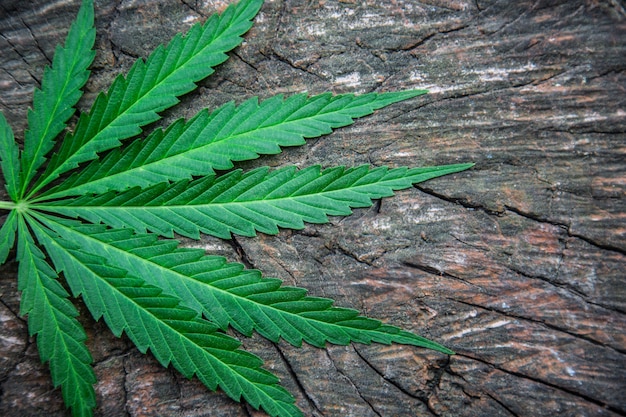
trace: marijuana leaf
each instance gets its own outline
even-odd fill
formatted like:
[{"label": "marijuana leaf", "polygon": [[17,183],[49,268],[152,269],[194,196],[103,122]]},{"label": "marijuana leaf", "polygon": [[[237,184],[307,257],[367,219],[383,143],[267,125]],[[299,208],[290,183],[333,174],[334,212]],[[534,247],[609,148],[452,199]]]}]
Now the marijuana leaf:
[{"label": "marijuana leaf", "polygon": [[[178,97],[194,89],[197,82],[214,72],[213,67],[228,59],[226,53],[242,41],[241,37],[252,25],[252,20],[260,8],[262,1],[245,1],[234,7],[230,7],[220,16],[214,15],[203,25],[194,25],[184,38],[180,33],[165,47],[159,46],[145,61],[138,59],[126,77],[118,76],[106,94],[99,95],[88,114],[82,114],[74,133],[66,136],[58,153],[54,154],[46,170],[39,179],[30,195],[58,177],[62,173],[77,167],[79,163],[96,158],[98,153],[121,145],[121,140],[128,139],[141,133],[141,127],[159,119],[158,113],[178,103]],[[71,31],[67,38],[73,37]]]},{"label": "marijuana leaf", "polygon": [[[5,187],[10,197],[13,201],[17,201],[20,186],[19,157],[19,149],[14,139],[14,135],[3,114],[0,112],[0,167],[4,173],[5,181]],[[5,260],[0,257],[0,260],[4,261]]]},{"label": "marijuana leaf", "polygon": [[224,334],[216,332],[216,326],[198,316],[196,312],[183,306],[177,298],[166,294],[159,288],[145,283],[142,279],[134,277],[125,270],[107,264],[104,258],[81,250],[76,244],[62,238],[30,221],[39,240],[53,259],[58,272],[62,270],[75,297],[80,295],[96,320],[102,317],[115,335],[120,336],[124,331],[143,354],[149,348],[158,361],[165,367],[171,364],[184,375],[190,379],[194,374],[210,389],[220,388],[232,398],[238,400],[242,397],[256,408],[262,407],[272,415],[296,415],[300,412],[293,404],[292,396],[277,384],[278,378],[260,368],[263,360],[237,348],[241,345],[238,341]]},{"label": "marijuana leaf", "polygon": [[46,68],[42,81],[42,90],[36,89],[34,93],[33,104],[33,110],[28,113],[28,129],[25,134],[24,149],[21,156],[23,181],[21,185],[20,198],[24,195],[26,187],[34,176],[37,170],[45,161],[45,155],[53,148],[54,140],[66,126],[66,122],[74,112],[74,106],[82,95],[81,88],[87,82],[89,75],[88,69],[96,54],[92,49],[95,41],[94,14],[92,0],[83,3],[76,20],[72,25],[66,41],[65,47],[57,46],[51,67]]},{"label": "marijuana leaf", "polygon": [[395,93],[369,94],[358,96],[349,94],[334,96],[327,94],[310,97],[304,94],[296,94],[285,100],[279,95],[259,103],[255,97],[237,107],[232,101],[211,113],[204,109],[187,122],[179,120],[171,125],[165,132],[158,128],[144,140],[135,142],[123,151],[113,151],[100,161],[96,161],[42,195],[47,199],[90,193],[101,193],[110,190],[121,190],[135,186],[144,187],[163,182],[173,181],[211,174],[216,170],[227,170],[233,167],[232,161],[242,161],[256,158],[261,154],[279,154],[282,146],[297,146],[305,143],[304,138],[316,137],[330,133],[333,129],[351,124],[353,119],[370,114],[375,110],[396,102],[426,93],[425,89]]},{"label": "marijuana leaf", "polygon": [[37,344],[42,361],[49,361],[52,379],[55,385],[61,385],[65,403],[73,409],[75,415],[89,415],[96,402],[92,385],[96,382],[95,374],[91,366],[92,358],[84,342],[87,338],[82,327],[75,318],[79,314],[68,299],[69,295],[57,280],[58,276],[44,259],[44,255],[35,244],[23,218],[19,217],[19,233],[18,256],[20,260],[19,271],[18,290],[22,291],[20,314],[28,314],[29,335],[37,335]]},{"label": "marijuana leaf", "polygon": [[[319,137],[388,105],[424,94],[424,90],[385,93],[276,97],[260,102],[255,97],[238,105],[230,102],[211,112],[203,110],[187,121],[181,119],[140,139],[142,128],[160,118],[159,113],[177,103],[178,97],[190,91],[228,57],[226,53],[238,45],[264,1],[242,0],[155,50],[146,60],[138,59],[126,77],[118,76],[106,93],[99,94],[89,112],[80,114],[75,130],[65,134],[53,154],[49,155],[71,116],[89,74],[95,36],[93,1],[85,0],[63,46],[58,46],[51,67],[44,71],[41,89],[36,89],[22,152],[5,118],[0,113],[0,165],[10,201],[0,201],[0,210],[9,211],[0,230],[0,262],[5,262],[17,238],[18,288],[21,293],[20,313],[28,317],[29,334],[36,335],[40,358],[49,364],[54,385],[61,387],[65,402],[75,416],[90,416],[96,404],[95,380],[85,334],[62,278],[73,297],[80,297],[96,320],[103,319],[116,337],[125,333],[143,354],[149,350],[163,366],[171,365],[187,377],[197,376],[211,391],[219,388],[236,401],[243,400],[273,416],[300,416],[293,396],[280,386],[278,378],[263,368],[262,359],[241,349],[239,341],[223,333],[230,327],[249,337],[254,331],[274,342],[282,339],[297,347],[304,342],[323,348],[327,343],[403,343],[453,353],[435,342],[359,314],[356,310],[334,306],[331,299],[308,296],[305,289],[283,286],[281,281],[197,249],[181,248],[174,234],[198,239],[204,233],[228,240],[233,235],[277,234],[280,228],[302,229],[306,223],[327,223],[329,216],[342,216],[419,182],[470,168],[472,163],[420,168],[359,167],[254,169],[249,171],[233,170],[234,163],[280,152],[282,147],[303,145],[306,138]],[[121,142],[134,138],[124,149]]]},{"label": "marijuana leaf", "polygon": [[81,217],[95,223],[103,222],[113,227],[130,227],[141,233],[148,230],[164,236],[173,236],[173,232],[193,238],[199,238],[201,232],[228,239],[232,233],[245,236],[255,236],[255,230],[268,234],[278,234],[278,226],[285,228],[302,229],[305,221],[311,223],[325,223],[329,220],[326,215],[351,215],[351,207],[369,207],[373,199],[391,196],[394,190],[410,187],[414,183],[449,173],[457,172],[469,168],[467,164],[425,168],[400,168],[389,170],[385,167],[370,169],[367,165],[351,169],[339,167],[321,171],[318,165],[299,171],[294,166],[271,171],[266,166],[244,173],[239,169],[219,177],[211,175],[192,181],[184,180],[173,183],[162,183],[143,189],[136,187],[122,193],[110,192],[95,196],[90,195],[71,199],[38,204],[38,208],[73,217]]}]

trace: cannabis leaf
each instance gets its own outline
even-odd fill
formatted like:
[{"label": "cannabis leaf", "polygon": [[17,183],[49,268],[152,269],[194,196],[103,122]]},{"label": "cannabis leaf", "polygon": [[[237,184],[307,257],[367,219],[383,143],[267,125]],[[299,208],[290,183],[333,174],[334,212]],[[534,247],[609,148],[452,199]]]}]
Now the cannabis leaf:
[{"label": "cannabis leaf", "polygon": [[180,120],[137,139],[145,126],[159,119],[159,113],[177,103],[178,97],[194,89],[241,41],[264,1],[242,0],[155,50],[146,60],[138,59],[126,76],[117,77],[107,92],[99,94],[89,112],[80,114],[75,129],[61,138],[89,75],[95,37],[93,0],[84,0],[64,45],[57,47],[52,65],[44,71],[41,88],[36,90],[21,151],[5,118],[0,112],[0,165],[10,201],[0,201],[0,210],[9,211],[0,230],[0,262],[5,262],[17,239],[18,289],[21,293],[20,314],[28,316],[29,333],[36,336],[40,358],[49,364],[54,385],[61,387],[65,403],[75,416],[91,416],[96,403],[95,376],[85,334],[69,296],[80,297],[96,320],[103,319],[117,337],[126,334],[142,353],[149,350],[163,366],[171,365],[187,377],[197,376],[211,391],[219,388],[236,401],[243,400],[273,416],[302,416],[291,394],[279,385],[278,378],[263,368],[262,359],[241,349],[239,341],[224,333],[230,327],[249,337],[254,331],[276,343],[281,339],[297,347],[304,342],[323,348],[327,343],[404,343],[451,354],[451,350],[419,336],[361,315],[356,310],[334,306],[332,300],[308,296],[305,289],[283,286],[281,281],[200,250],[181,247],[174,234],[195,238],[206,234],[229,240],[232,235],[278,234],[280,228],[302,229],[306,223],[328,223],[328,216],[341,216],[419,182],[470,168],[472,163],[420,168],[355,167],[259,168],[248,171],[233,169],[234,163],[280,152],[282,147],[303,145],[307,138],[319,137],[388,105],[424,94],[424,90],[384,93],[275,97],[260,102],[255,97],[238,105],[230,102],[211,112],[203,110],[188,120]]}]

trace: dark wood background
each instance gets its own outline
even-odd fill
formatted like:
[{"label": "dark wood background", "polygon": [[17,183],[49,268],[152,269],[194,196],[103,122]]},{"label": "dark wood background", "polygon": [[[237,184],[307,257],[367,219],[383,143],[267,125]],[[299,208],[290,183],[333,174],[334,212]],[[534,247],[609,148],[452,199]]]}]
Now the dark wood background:
[{"label": "dark wood background", "polygon": [[[626,416],[626,4],[620,0],[421,0],[267,0],[246,40],[198,91],[185,97],[178,108],[165,114],[167,121],[228,101],[306,91],[360,92],[428,88],[432,94],[387,108],[331,135],[247,165],[323,164],[426,165],[474,161],[474,170],[427,182],[327,225],[227,242],[207,237],[200,242],[183,242],[241,261],[292,284],[443,343],[459,353],[451,357],[408,346],[354,345],[323,350],[270,344],[258,338],[243,341],[279,375],[307,416]],[[116,339],[84,313],[95,361],[99,416],[258,416],[262,414],[205,390],[197,380],[188,381],[172,370],[162,369],[152,357],[139,354],[125,338]],[[21,140],[32,91],[79,7],[79,0],[0,0],[0,107]],[[108,86],[114,76],[179,31],[233,1],[229,0],[97,0],[97,56],[81,109],[87,108],[97,91]],[[19,317],[15,262],[0,268],[0,416],[66,416],[59,391],[52,388],[46,367],[41,365],[24,319]]]}]

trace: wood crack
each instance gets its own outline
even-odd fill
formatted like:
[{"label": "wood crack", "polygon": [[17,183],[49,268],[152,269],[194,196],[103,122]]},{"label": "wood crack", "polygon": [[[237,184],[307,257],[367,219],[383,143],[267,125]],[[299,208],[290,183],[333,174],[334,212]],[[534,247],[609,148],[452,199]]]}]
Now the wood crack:
[{"label": "wood crack", "polygon": [[280,62],[281,62],[296,70],[305,74],[312,75],[316,77],[316,78],[320,80],[327,81],[321,75],[308,69],[309,65],[298,65],[286,57],[283,56],[272,47],[270,55],[260,51],[259,53],[265,57],[269,59],[273,58]]},{"label": "wood crack", "polygon": [[[525,272],[518,268],[507,265],[506,268],[515,273],[526,278],[539,280],[555,287],[566,291],[573,296],[580,299],[583,302],[614,313],[625,314],[626,312],[615,307],[609,306],[590,300],[588,295],[576,289],[573,285],[566,283],[556,282],[548,277],[535,274],[530,274]],[[554,275],[558,278],[558,269]]]},{"label": "wood crack", "polygon": [[353,349],[363,362],[375,372],[378,374],[380,378],[410,398],[417,400],[425,405],[433,415],[438,416],[438,414],[429,404],[429,399],[434,393],[436,387],[438,386],[445,369],[448,365],[450,360],[448,355],[444,365],[438,369],[432,381],[428,383],[429,392],[414,393],[409,391],[393,380],[385,376],[383,372],[381,371],[374,365],[353,345]]},{"label": "wood crack", "polygon": [[402,264],[408,267],[420,270],[427,273],[437,276],[449,278],[459,281],[469,286],[479,290],[479,292],[494,296],[496,294],[491,294],[484,288],[469,281],[462,278],[441,270],[435,267],[428,265],[423,264],[413,261],[409,261],[403,260]]},{"label": "wood crack", "polygon": [[317,412],[320,416],[324,416],[324,413],[318,407],[314,398],[312,398],[304,386],[298,375],[293,368],[290,362],[286,357],[283,352],[277,344],[273,342],[273,345],[279,357],[286,367],[288,373],[311,408]]},{"label": "wood crack", "polygon": [[474,308],[495,313],[510,318],[517,320],[522,320],[541,325],[548,329],[563,333],[576,339],[579,339],[597,346],[611,350],[617,353],[626,355],[626,349],[620,349],[598,341],[585,335],[575,333],[563,327],[552,324],[548,322],[519,314],[515,314],[492,307],[477,304],[462,300],[457,299],[450,297],[446,297],[446,299]]},{"label": "wood crack", "polygon": [[626,408],[622,408],[622,406],[615,406],[596,399],[586,394],[564,387],[549,382],[538,378],[515,371],[507,369],[467,353],[458,353],[457,351],[456,355],[473,360],[504,373],[518,378],[525,379],[534,383],[540,384],[582,399],[597,406],[604,408],[621,416],[626,416]]},{"label": "wood crack", "polygon": [[196,0],[192,6],[191,1],[187,0],[180,0],[182,4],[189,8],[192,11],[202,17],[206,19],[209,15],[204,14],[202,10],[198,7],[198,3]]},{"label": "wood crack", "polygon": [[[0,33],[0,37],[2,37],[9,45],[12,49],[20,58],[26,66],[26,71],[32,79],[36,82],[37,86],[40,86],[41,83],[39,78],[36,77],[31,70],[31,66],[26,58],[17,46],[12,43],[7,37]],[[23,86],[13,75],[6,70],[3,70],[7,73],[21,86]]]},{"label": "wood crack", "polygon": [[463,207],[482,211],[489,215],[501,217],[508,211],[533,221],[559,227],[566,231],[568,236],[582,240],[596,248],[617,253],[621,255],[626,255],[626,250],[610,244],[599,242],[592,238],[571,232],[571,225],[556,221],[545,217],[535,213],[526,212],[510,205],[504,205],[505,210],[496,210],[490,209],[480,204],[472,203],[463,198],[458,198],[450,197],[426,187],[418,184],[413,187],[427,194],[450,203],[461,205]]},{"label": "wood crack", "polygon": [[516,417],[520,417],[519,415],[512,410],[505,404],[490,393],[486,393],[487,398],[488,397],[496,403],[509,414],[512,416]]},{"label": "wood crack", "polygon": [[29,24],[22,18],[19,18],[21,22],[28,31],[36,47],[46,59],[50,65],[52,62],[52,57],[48,56],[48,55],[45,49],[41,47],[38,40]]},{"label": "wood crack", "polygon": [[344,372],[336,366],[334,361],[327,350],[325,350],[326,355],[331,363],[332,363],[337,373],[344,377],[350,384],[352,386],[359,397],[372,411],[374,413],[380,417],[384,417],[380,413],[368,399],[361,393],[359,388],[357,384]]},{"label": "wood crack", "polygon": [[617,253],[621,255],[626,255],[626,250],[609,244],[603,243],[582,235],[571,232],[571,225],[548,219],[538,214],[526,212],[524,211],[509,205],[505,205],[506,209],[522,217],[541,223],[551,224],[551,225],[560,227],[566,230],[568,236],[580,239],[593,246],[600,249]]},{"label": "wood crack", "polygon": [[251,259],[248,255],[243,247],[240,243],[235,235],[231,233],[231,239],[228,240],[228,242],[235,251],[241,263],[245,265],[247,269],[257,269]]}]

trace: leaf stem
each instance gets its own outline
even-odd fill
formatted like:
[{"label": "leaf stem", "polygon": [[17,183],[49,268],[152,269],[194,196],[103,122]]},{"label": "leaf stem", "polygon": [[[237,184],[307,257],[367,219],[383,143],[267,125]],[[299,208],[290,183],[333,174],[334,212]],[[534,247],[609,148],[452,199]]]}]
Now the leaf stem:
[{"label": "leaf stem", "polygon": [[1,209],[6,210],[12,210],[16,208],[17,206],[15,202],[13,201],[0,201],[0,211]]}]

